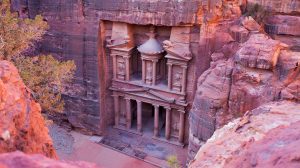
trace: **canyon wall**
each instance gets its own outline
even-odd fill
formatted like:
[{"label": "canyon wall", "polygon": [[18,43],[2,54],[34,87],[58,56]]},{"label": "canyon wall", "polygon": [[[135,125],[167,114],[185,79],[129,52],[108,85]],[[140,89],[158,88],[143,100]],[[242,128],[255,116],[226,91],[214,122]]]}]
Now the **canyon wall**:
[{"label": "canyon wall", "polygon": [[[194,56],[193,60],[197,65],[191,75],[194,79],[208,68],[210,59],[209,55],[199,52],[200,45],[199,43],[200,31],[198,23],[202,21],[203,17],[198,17],[198,13],[202,11],[201,6],[209,6],[209,1],[190,0],[176,1],[178,0],[164,1],[142,0],[144,1],[122,0],[109,1],[103,0],[88,0],[84,1],[78,0],[48,1],[44,0],[13,0],[12,3],[13,10],[18,12],[20,17],[28,17],[32,18],[38,14],[41,14],[51,27],[40,44],[38,50],[42,53],[50,53],[59,58],[64,60],[69,59],[75,60],[77,68],[76,75],[76,81],[74,87],[74,91],[64,97],[66,104],[66,112],[68,120],[73,126],[95,134],[102,134],[105,126],[113,122],[112,102],[111,93],[109,89],[111,77],[111,65],[107,64],[112,60],[109,55],[109,51],[106,47],[106,40],[110,38],[111,30],[110,24],[113,20],[146,27],[151,24],[158,26],[163,30],[171,29],[171,26],[196,25],[191,31],[191,50]],[[144,38],[146,36],[137,30],[136,34]]]},{"label": "canyon wall", "polygon": [[[4,153],[11,152],[18,150],[30,154],[42,154],[48,157],[57,158],[55,150],[53,146],[52,140],[48,134],[48,130],[45,123],[44,119],[41,113],[41,109],[40,105],[35,102],[31,96],[29,91],[24,84],[21,79],[16,68],[12,63],[5,61],[0,61],[0,153]],[[0,165],[1,168],[1,162]]]},{"label": "canyon wall", "polygon": [[299,68],[298,66],[300,58],[299,46],[299,5],[298,1],[259,1],[255,1],[256,5],[250,4],[254,1],[247,1],[247,5],[244,9],[248,9],[244,15],[251,15],[255,18],[243,16],[226,23],[233,23],[225,27],[222,21],[215,24],[214,42],[210,43],[216,46],[219,37],[225,40],[227,36],[229,40],[219,46],[219,48],[210,50],[212,61],[209,69],[202,74],[198,80],[198,85],[190,118],[190,132],[189,157],[192,158],[201,146],[213,135],[214,131],[230,121],[259,106],[272,101],[283,100],[299,101]]},{"label": "canyon wall", "polygon": [[[65,0],[52,2],[44,0],[13,0],[14,9],[23,17],[32,17],[41,13],[51,26],[40,47],[41,52],[50,53],[62,59],[74,59],[77,66],[75,92],[65,96],[66,104],[66,112],[69,120],[74,126],[100,135],[104,127],[112,120],[106,111],[112,109],[109,87],[110,85],[111,67],[106,63],[112,60],[109,56],[109,50],[104,47],[111,31],[109,22],[118,21],[133,24],[146,25],[153,24],[157,26],[175,26],[192,25],[196,27],[190,36],[196,39],[193,44],[193,60],[196,66],[192,76],[199,78],[194,100],[189,119],[190,123],[189,158],[193,157],[201,146],[213,135],[214,131],[235,118],[242,116],[246,111],[251,110],[265,103],[281,99],[298,101],[299,71],[298,65],[300,44],[299,33],[299,1],[289,0],[274,1],[270,0],[162,0],[117,0],[113,1],[97,0]],[[254,18],[245,16],[252,15]]]}]

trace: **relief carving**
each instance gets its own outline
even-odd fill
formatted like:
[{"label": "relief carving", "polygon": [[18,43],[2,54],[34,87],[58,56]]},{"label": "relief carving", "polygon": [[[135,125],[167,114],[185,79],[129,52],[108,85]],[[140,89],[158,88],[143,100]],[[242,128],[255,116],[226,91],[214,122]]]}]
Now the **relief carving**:
[{"label": "relief carving", "polygon": [[152,64],[148,63],[146,69],[146,82],[147,84],[151,84],[152,82],[153,71],[153,67]]},{"label": "relief carving", "polygon": [[124,58],[118,58],[117,65],[117,78],[121,80],[125,80],[126,72],[125,73],[126,67]]},{"label": "relief carving", "polygon": [[177,91],[181,91],[182,83],[182,72],[178,71],[176,72],[174,72],[174,76],[173,89]]}]

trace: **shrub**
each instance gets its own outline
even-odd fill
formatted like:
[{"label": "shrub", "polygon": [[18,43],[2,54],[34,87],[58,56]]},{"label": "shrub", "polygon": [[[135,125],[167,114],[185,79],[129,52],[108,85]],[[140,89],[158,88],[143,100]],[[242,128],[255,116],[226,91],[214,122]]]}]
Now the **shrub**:
[{"label": "shrub", "polygon": [[177,158],[177,156],[173,155],[171,155],[167,157],[167,161],[170,167],[171,168],[180,168],[180,166],[179,162]]},{"label": "shrub", "polygon": [[43,110],[50,112],[62,112],[64,108],[64,103],[61,98],[61,94],[65,91],[66,86],[70,83],[74,75],[75,65],[73,61],[68,61],[60,62],[50,55],[43,55],[36,57],[20,57],[16,59],[15,63],[25,84],[32,90],[32,94],[35,99],[40,103]]},{"label": "shrub", "polygon": [[2,0],[0,3],[0,60],[2,59],[12,61],[17,67],[24,82],[31,91],[33,96],[41,105],[43,111],[54,112],[63,112],[64,103],[61,96],[67,86],[73,78],[75,69],[75,65],[73,61],[60,61],[49,55],[29,57],[22,56],[22,54],[32,47],[36,41],[40,41],[48,28],[47,24],[40,15],[36,16],[35,19],[20,19],[16,13],[11,12],[9,0]]},{"label": "shrub", "polygon": [[9,0],[3,0],[0,4],[0,32],[1,38],[4,44],[0,51],[0,59],[11,60],[16,57],[20,56],[23,52],[32,46],[35,41],[41,40],[46,31],[48,27],[47,23],[43,21],[42,16],[38,15],[33,19],[22,19],[18,18],[17,14],[11,12]]}]

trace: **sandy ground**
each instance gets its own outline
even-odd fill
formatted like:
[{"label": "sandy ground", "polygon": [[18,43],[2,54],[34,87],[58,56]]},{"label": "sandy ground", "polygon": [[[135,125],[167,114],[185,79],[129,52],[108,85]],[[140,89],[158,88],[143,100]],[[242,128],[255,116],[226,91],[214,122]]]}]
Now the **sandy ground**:
[{"label": "sandy ground", "polygon": [[79,161],[84,161],[91,162],[96,164],[100,167],[107,168],[154,168],[159,167],[154,165],[135,158],[129,156],[116,151],[94,142],[92,141],[98,141],[102,137],[97,137],[87,136],[73,131],[69,132],[55,125],[51,125],[49,128],[51,136],[54,142],[54,145],[56,149],[60,159],[64,160]]}]

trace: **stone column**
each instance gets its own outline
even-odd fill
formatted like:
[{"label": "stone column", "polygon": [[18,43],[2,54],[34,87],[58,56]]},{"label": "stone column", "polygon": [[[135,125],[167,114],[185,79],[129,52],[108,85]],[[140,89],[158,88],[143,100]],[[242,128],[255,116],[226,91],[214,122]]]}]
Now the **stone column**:
[{"label": "stone column", "polygon": [[112,55],[113,59],[113,79],[117,79],[117,62],[116,55]]},{"label": "stone column", "polygon": [[130,58],[129,57],[125,57],[125,61],[126,71],[126,81],[129,81],[130,79],[130,61],[129,63]]},{"label": "stone column", "polygon": [[170,63],[166,64],[168,65],[168,87],[170,91],[172,88],[172,64],[168,64]]},{"label": "stone column", "polygon": [[115,127],[118,127],[119,125],[119,119],[120,111],[119,100],[119,96],[117,95],[113,95],[114,100],[114,104],[115,118]]},{"label": "stone column", "polygon": [[146,64],[145,60],[142,59],[142,80],[145,84],[146,82]]},{"label": "stone column", "polygon": [[184,132],[185,124],[184,126],[185,122],[185,118],[184,115],[185,117],[185,112],[180,110],[179,109],[180,114],[180,118],[179,123],[180,127],[179,125],[180,129],[179,127],[179,142],[182,143],[183,143],[184,137]]},{"label": "stone column", "polygon": [[130,99],[126,98],[125,97],[126,103],[126,121],[127,129],[130,129],[131,127],[131,116],[132,118],[131,113],[131,103]]},{"label": "stone column", "polygon": [[170,139],[171,129],[171,109],[170,108],[166,108],[166,120],[165,135],[166,139],[169,140]]},{"label": "stone column", "polygon": [[154,105],[155,110],[154,119],[154,137],[158,137],[159,129],[159,106],[158,105]]},{"label": "stone column", "polygon": [[137,130],[138,132],[142,132],[142,102],[137,100],[136,99],[137,105]]},{"label": "stone column", "polygon": [[156,75],[157,69],[156,71],[157,62],[159,61],[156,60],[151,61],[153,62],[153,64],[152,69],[153,67],[152,71],[153,69],[152,78],[152,85],[156,85],[156,77],[157,73]]},{"label": "stone column", "polygon": [[183,71],[182,76],[182,87],[181,91],[184,95],[186,93],[186,89],[187,77],[187,66],[182,66]]}]

